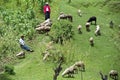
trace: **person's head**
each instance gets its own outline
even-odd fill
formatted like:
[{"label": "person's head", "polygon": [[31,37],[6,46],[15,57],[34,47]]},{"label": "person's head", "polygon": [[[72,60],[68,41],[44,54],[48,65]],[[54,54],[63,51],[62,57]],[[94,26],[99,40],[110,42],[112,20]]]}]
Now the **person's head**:
[{"label": "person's head", "polygon": [[47,3],[46,1],[45,5],[49,5],[48,1]]},{"label": "person's head", "polygon": [[24,39],[24,35],[22,35],[21,38]]}]

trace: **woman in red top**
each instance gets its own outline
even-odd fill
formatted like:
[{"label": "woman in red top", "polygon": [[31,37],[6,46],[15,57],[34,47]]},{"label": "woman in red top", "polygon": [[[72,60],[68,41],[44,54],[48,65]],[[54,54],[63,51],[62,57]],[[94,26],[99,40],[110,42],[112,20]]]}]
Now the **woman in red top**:
[{"label": "woman in red top", "polygon": [[50,19],[50,7],[48,3],[49,2],[46,2],[43,10],[44,10],[45,18],[46,21],[49,17]]}]

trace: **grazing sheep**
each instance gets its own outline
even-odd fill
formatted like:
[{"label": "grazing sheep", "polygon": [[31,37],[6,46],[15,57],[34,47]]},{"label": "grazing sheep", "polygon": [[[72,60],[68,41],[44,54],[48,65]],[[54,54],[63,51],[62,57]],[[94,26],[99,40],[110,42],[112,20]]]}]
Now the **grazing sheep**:
[{"label": "grazing sheep", "polygon": [[76,66],[80,69],[78,70],[85,71],[85,65],[83,61],[79,61],[75,63],[75,67]]},{"label": "grazing sheep", "polygon": [[78,65],[77,67],[74,63],[73,65],[69,67],[72,71],[73,70],[74,73],[78,73]]},{"label": "grazing sheep", "polygon": [[50,19],[48,19],[46,20],[39,25],[37,25],[36,31],[40,31],[38,32],[41,33],[49,32],[51,28],[52,22]]},{"label": "grazing sheep", "polygon": [[45,26],[51,26],[52,24],[52,20],[50,19],[48,19],[46,20],[39,25],[38,26],[38,27]]},{"label": "grazing sheep", "polygon": [[96,26],[97,18],[95,16],[91,16],[93,17],[90,17],[88,21],[86,21],[92,24],[93,20],[94,21]]},{"label": "grazing sheep", "polygon": [[68,77],[71,77],[73,73],[74,72],[70,72],[69,68],[65,69],[66,70],[62,73],[62,77],[64,77],[66,75],[68,75]]},{"label": "grazing sheep", "polygon": [[89,41],[91,46],[94,46],[94,42],[93,37],[90,37]]},{"label": "grazing sheep", "polygon": [[73,17],[72,16],[68,14],[60,13],[59,18],[58,16],[58,20],[63,19],[67,19],[72,22],[73,21]]},{"label": "grazing sheep", "polygon": [[35,29],[38,31],[50,31],[50,27],[48,26],[42,26]]},{"label": "grazing sheep", "polygon": [[88,21],[86,24],[86,31],[90,31],[90,23]]},{"label": "grazing sheep", "polygon": [[17,54],[16,55],[17,58],[25,58],[25,53],[26,52],[22,51]]},{"label": "grazing sheep", "polygon": [[68,75],[68,77],[73,77],[73,75],[75,71],[76,70],[74,65],[72,66],[68,67],[70,68],[64,69],[66,70],[62,73],[62,77],[65,77],[63,76]]},{"label": "grazing sheep", "polygon": [[82,16],[80,8],[77,12],[79,16]]},{"label": "grazing sheep", "polygon": [[95,33],[96,37],[97,35],[101,35],[100,30],[100,26],[98,24],[96,27]]},{"label": "grazing sheep", "polygon": [[47,51],[46,51],[43,58],[43,61],[47,60],[47,59],[50,55],[51,54]]},{"label": "grazing sheep", "polygon": [[109,75],[112,79],[117,80],[118,80],[118,72],[115,70],[111,70],[109,73]]},{"label": "grazing sheep", "polygon": [[78,29],[78,33],[81,34],[83,32],[81,30],[82,26],[80,25],[76,28]]},{"label": "grazing sheep", "polygon": [[53,49],[53,41],[50,41],[46,46],[47,50]]}]

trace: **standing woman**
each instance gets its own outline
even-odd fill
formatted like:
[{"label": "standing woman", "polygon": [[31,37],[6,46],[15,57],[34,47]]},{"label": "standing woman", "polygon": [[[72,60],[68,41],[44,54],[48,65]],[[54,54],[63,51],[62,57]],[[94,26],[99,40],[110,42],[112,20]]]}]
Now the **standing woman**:
[{"label": "standing woman", "polygon": [[44,6],[44,10],[43,8],[45,16],[45,20],[49,19],[50,17],[50,7],[47,1]]}]

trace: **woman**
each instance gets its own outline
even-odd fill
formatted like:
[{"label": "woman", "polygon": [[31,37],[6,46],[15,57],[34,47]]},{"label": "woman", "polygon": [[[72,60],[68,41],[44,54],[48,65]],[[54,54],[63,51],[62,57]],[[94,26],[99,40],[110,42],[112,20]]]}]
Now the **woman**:
[{"label": "woman", "polygon": [[49,2],[46,2],[43,10],[44,10],[45,18],[46,21],[49,17],[50,19],[50,7],[48,3]]}]

